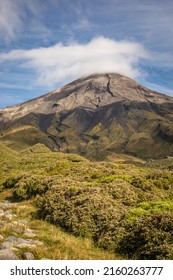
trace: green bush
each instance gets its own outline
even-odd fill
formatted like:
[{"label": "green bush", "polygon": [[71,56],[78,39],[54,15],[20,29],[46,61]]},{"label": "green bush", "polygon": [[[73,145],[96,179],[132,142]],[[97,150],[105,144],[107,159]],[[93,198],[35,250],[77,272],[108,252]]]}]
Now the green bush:
[{"label": "green bush", "polygon": [[132,185],[136,188],[138,188],[144,191],[152,191],[154,187],[154,184],[152,180],[148,179],[147,179],[144,177],[133,177],[133,178],[131,182]]},{"label": "green bush", "polygon": [[21,177],[17,176],[18,177],[9,177],[3,184],[3,188],[6,189],[11,189],[11,188],[15,187],[16,183],[20,180]]},{"label": "green bush", "polygon": [[156,171],[149,174],[146,178],[148,180],[152,180],[153,184],[158,188],[168,190],[172,188],[173,186],[173,175],[172,173],[165,170],[163,171]]},{"label": "green bush", "polygon": [[144,215],[142,214],[148,215],[146,214],[156,213],[173,212],[173,202],[171,201],[153,201],[149,202],[144,202],[137,204],[135,208],[131,208],[126,215],[126,218],[130,220],[134,220],[135,218]]},{"label": "green bush", "polygon": [[[45,219],[61,227],[67,231],[74,234],[83,237],[88,237],[92,238],[95,243],[105,248],[110,249],[111,244],[113,240],[111,236],[117,226],[118,223],[124,213],[124,207],[115,200],[109,194],[104,188],[90,187],[76,187],[54,186],[46,193],[44,197],[37,197],[37,205],[39,209],[38,213],[40,217]],[[107,236],[108,231],[110,234],[108,243]]]},{"label": "green bush", "polygon": [[173,242],[172,238],[173,226],[173,214],[165,212],[166,213],[155,213],[148,215],[143,215],[136,219],[131,221],[127,220],[122,224],[125,230],[124,234],[118,243],[118,252],[122,254],[131,259],[144,259],[148,260],[165,259],[173,259]]},{"label": "green bush", "polygon": [[30,177],[26,176],[26,177],[21,178],[21,180],[16,183],[15,186],[13,193],[12,198],[14,201],[20,201],[24,200],[29,199],[36,196],[38,194],[42,195],[48,190],[50,183],[49,185],[49,180],[48,178],[44,178],[44,176],[40,178],[41,177],[36,177],[32,176]]}]

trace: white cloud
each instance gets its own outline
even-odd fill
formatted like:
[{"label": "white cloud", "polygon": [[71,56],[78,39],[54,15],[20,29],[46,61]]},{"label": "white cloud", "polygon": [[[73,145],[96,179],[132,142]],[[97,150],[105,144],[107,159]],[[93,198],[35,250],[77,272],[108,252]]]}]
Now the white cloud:
[{"label": "white cloud", "polygon": [[16,39],[16,36],[21,35],[21,31],[25,30],[29,27],[31,31],[35,32],[36,29],[38,35],[40,31],[44,32],[48,30],[41,24],[41,17],[43,7],[33,0],[0,0],[0,35],[2,36],[1,40],[8,42],[13,40]]},{"label": "white cloud", "polygon": [[53,46],[45,48],[40,48],[28,50],[14,50],[7,53],[0,53],[0,62],[12,62],[26,70],[31,69],[36,73],[36,82],[41,85],[52,87],[57,85],[59,83],[64,84],[62,83],[68,82],[76,78],[94,73],[116,72],[134,78],[138,77],[141,73],[138,64],[141,59],[146,59],[149,55],[143,46],[139,43],[126,41],[117,41],[102,37],[98,37],[86,44],[72,43],[74,44],[64,45],[61,42]]},{"label": "white cloud", "polygon": [[148,87],[148,88],[158,92],[172,96],[173,96],[173,90],[165,86],[163,86],[156,84],[148,82],[145,81],[145,86]]},{"label": "white cloud", "polygon": [[3,35],[7,38],[9,39],[13,39],[18,28],[20,28],[22,19],[21,18],[22,16],[21,11],[19,8],[18,1],[14,0],[15,1],[7,0],[1,0],[0,3],[0,30]]}]

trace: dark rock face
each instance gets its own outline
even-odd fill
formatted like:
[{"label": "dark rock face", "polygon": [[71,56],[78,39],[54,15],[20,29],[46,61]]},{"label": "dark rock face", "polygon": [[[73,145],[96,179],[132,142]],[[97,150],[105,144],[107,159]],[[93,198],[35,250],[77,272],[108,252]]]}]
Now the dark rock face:
[{"label": "dark rock face", "polygon": [[20,150],[21,149],[39,142],[44,144],[53,150],[58,151],[76,153],[95,159],[104,159],[111,153],[115,152],[132,154],[144,158],[159,157],[173,155],[173,98],[148,89],[140,85],[134,81],[118,74],[101,74],[79,79],[59,89],[33,100],[14,106],[0,110],[0,141],[14,149]]}]

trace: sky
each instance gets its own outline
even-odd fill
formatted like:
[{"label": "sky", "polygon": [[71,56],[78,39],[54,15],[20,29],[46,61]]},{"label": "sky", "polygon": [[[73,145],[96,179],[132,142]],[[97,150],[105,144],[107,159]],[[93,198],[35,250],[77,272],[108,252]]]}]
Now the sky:
[{"label": "sky", "polygon": [[173,96],[173,0],[70,0],[0,0],[0,108],[2,108],[26,101],[60,87],[74,80],[87,75],[98,73],[115,72],[129,77],[154,90]]}]

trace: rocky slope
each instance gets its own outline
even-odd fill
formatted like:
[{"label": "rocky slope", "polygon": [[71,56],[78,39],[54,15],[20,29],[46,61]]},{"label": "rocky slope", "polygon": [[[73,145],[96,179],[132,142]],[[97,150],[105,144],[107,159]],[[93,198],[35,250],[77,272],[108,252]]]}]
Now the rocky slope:
[{"label": "rocky slope", "polygon": [[[26,220],[22,221],[12,212],[15,212],[17,207],[23,207],[21,206],[20,206],[16,203],[12,203],[6,200],[4,201],[0,201],[0,222],[1,228],[8,230],[12,235],[4,237],[4,236],[0,234],[0,260],[17,260],[19,259],[17,255],[14,253],[16,252],[21,255],[23,254],[23,259],[34,259],[34,255],[30,252],[30,248],[37,247],[43,245],[43,243],[37,240],[32,239],[36,237],[36,234],[32,232],[31,228],[27,228],[28,221]],[[19,250],[23,250],[22,254]],[[18,235],[22,236],[22,238],[17,236]]]},{"label": "rocky slope", "polygon": [[61,88],[40,97],[27,102],[0,110],[0,141],[6,145],[13,149],[20,150],[39,142],[44,144],[55,151],[77,153],[93,159],[103,159],[114,153],[126,153],[145,158],[155,158],[173,155],[173,98],[153,91],[142,86],[129,78],[116,74],[109,74],[93,75],[88,77],[79,79]]}]

